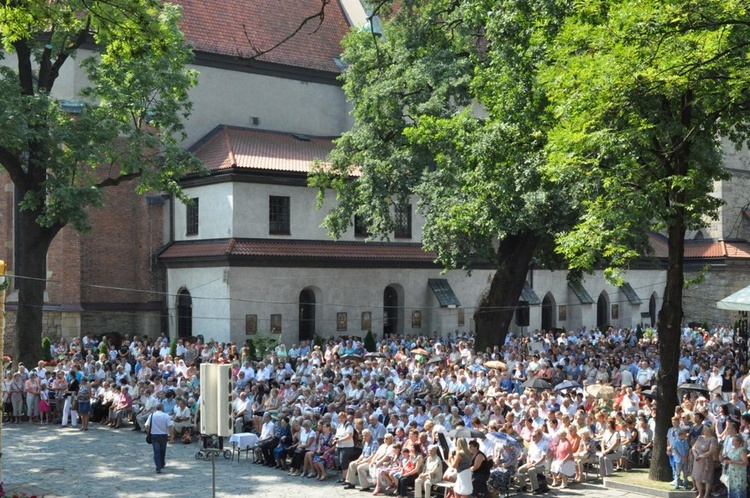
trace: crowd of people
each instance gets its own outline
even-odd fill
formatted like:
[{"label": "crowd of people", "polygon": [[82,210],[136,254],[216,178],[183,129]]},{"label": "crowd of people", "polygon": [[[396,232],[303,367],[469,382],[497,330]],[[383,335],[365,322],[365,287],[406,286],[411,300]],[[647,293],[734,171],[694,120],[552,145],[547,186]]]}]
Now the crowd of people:
[{"label": "crowd of people", "polygon": [[[404,336],[381,338],[369,352],[360,338],[348,337],[278,347],[257,362],[243,345],[180,340],[172,357],[168,338],[135,337],[103,352],[89,336],[52,346],[61,359],[53,369],[41,362],[32,370],[20,365],[7,373],[3,386],[5,422],[59,423],[87,431],[90,422],[139,430],[148,426],[152,413],[166,413],[169,442],[183,435],[187,441],[199,418],[199,363],[212,362],[233,365],[235,432],[253,432],[259,436],[256,463],[279,468],[292,477],[327,480],[336,469],[341,469],[339,484],[379,494],[421,498],[440,486],[459,498],[486,495],[491,490],[504,491],[514,482],[537,494],[583,481],[590,466],[603,476],[648,465],[652,453],[656,406],[651,392],[658,381],[658,332],[614,328],[589,330],[536,332],[527,337],[509,337],[505,345],[477,352],[471,335],[457,332],[446,337]],[[682,336],[678,383],[683,386],[666,444],[674,479],[673,486],[694,490],[699,498],[727,493],[730,498],[747,497],[750,379],[744,357],[745,345],[731,328],[685,327]]]}]

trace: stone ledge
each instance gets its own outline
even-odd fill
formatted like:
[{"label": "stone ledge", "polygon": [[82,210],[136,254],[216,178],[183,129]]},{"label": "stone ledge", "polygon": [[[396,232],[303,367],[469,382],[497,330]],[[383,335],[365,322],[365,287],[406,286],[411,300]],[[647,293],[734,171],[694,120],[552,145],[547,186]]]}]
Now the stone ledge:
[{"label": "stone ledge", "polygon": [[645,486],[641,486],[633,484],[620,482],[615,479],[605,478],[603,480],[603,484],[605,488],[637,493],[662,498],[694,498],[696,493],[693,491],[678,490],[670,491],[659,490]]}]

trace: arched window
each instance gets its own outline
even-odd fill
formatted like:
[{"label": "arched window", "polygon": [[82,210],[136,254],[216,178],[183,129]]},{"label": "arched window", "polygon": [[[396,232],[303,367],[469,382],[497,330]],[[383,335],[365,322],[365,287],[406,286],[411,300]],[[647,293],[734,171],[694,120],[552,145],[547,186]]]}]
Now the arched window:
[{"label": "arched window", "polygon": [[383,298],[383,332],[384,336],[394,334],[398,334],[399,328],[398,320],[399,312],[398,314],[399,308],[398,309],[399,300],[398,291],[392,286],[388,286],[384,289]]},{"label": "arched window", "polygon": [[542,301],[541,320],[541,328],[546,331],[548,331],[556,327],[556,323],[555,316],[556,306],[554,298],[551,293],[548,292],[544,297]]},{"label": "arched window", "polygon": [[603,290],[598,299],[597,304],[597,326],[603,333],[606,329],[609,324],[609,301],[608,294]]}]

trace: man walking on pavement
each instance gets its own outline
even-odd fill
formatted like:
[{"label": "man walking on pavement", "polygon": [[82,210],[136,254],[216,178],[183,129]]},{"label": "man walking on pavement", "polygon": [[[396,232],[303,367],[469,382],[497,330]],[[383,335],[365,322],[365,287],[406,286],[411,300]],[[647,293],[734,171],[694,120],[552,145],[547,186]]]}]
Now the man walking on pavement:
[{"label": "man walking on pavement", "polygon": [[164,408],[162,403],[157,403],[155,412],[151,414],[145,424],[146,432],[150,433],[154,455],[154,460],[156,468],[156,473],[160,474],[166,463],[166,452],[169,432],[169,428],[173,426],[173,422],[170,416],[164,413]]}]

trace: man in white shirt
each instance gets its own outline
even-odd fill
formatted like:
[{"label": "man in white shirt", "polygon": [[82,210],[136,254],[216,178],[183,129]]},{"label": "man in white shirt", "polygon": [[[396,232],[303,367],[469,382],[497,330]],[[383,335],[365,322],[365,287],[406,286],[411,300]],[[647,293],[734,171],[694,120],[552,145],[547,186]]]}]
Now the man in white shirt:
[{"label": "man in white shirt", "polygon": [[550,451],[550,447],[548,442],[545,438],[542,429],[535,429],[533,434],[531,443],[528,452],[526,462],[524,465],[518,468],[518,474],[524,476],[528,476],[531,486],[533,492],[536,492],[540,487],[538,480],[538,476],[544,473],[548,455]]},{"label": "man in white shirt", "polygon": [[149,433],[151,438],[154,455],[154,460],[156,468],[156,473],[161,474],[166,462],[166,452],[169,432],[173,426],[173,422],[170,416],[163,412],[164,406],[160,403],[156,405],[156,411],[150,415],[145,425],[147,433]]},{"label": "man in white shirt", "polygon": [[235,419],[234,424],[234,432],[239,433],[243,432],[243,425],[246,423],[251,423],[253,418],[252,406],[246,392],[242,391],[239,395],[239,397],[234,404],[234,415]]}]

